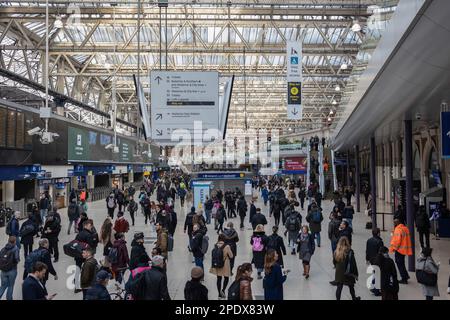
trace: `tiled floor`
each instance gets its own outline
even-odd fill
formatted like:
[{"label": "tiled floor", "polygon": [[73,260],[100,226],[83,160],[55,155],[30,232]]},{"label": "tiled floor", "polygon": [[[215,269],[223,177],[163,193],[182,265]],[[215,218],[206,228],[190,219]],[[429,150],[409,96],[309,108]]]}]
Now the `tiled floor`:
[{"label": "tiled floor", "polygon": [[[322,247],[317,249],[312,259],[310,279],[305,280],[301,274],[301,265],[298,256],[288,255],[284,257],[286,266],[291,272],[284,286],[284,293],[285,299],[298,300],[322,299],[326,300],[335,299],[335,287],[330,286],[328,282],[334,279],[330,244],[326,232],[328,215],[332,207],[331,201],[325,200],[323,204],[325,216],[322,234]],[[174,299],[184,299],[183,290],[193,264],[191,255],[187,249],[187,236],[183,232],[185,210],[191,206],[187,203],[184,210],[177,201],[178,224],[175,236],[175,250],[169,255],[168,272],[168,278],[170,295]],[[363,299],[372,300],[380,300],[370,293],[366,286],[366,282],[369,276],[366,272],[367,267],[365,263],[365,244],[371,232],[363,227],[368,220],[363,213],[357,213],[353,222],[354,227],[353,248],[356,254],[360,276],[356,289],[357,294]],[[48,293],[58,293],[56,299],[81,300],[81,294],[76,294],[66,286],[66,282],[70,283],[70,270],[69,266],[73,265],[73,259],[66,256],[62,252],[62,245],[73,239],[75,235],[68,236],[65,232],[61,232],[60,241],[60,261],[54,265],[60,278],[56,281],[51,277],[47,283]],[[449,299],[447,292],[447,283],[450,272],[449,260],[450,254],[450,239],[443,239],[436,241],[432,238],[432,244],[435,260],[441,262],[441,269],[439,275],[439,289],[441,293],[440,299]],[[251,260],[250,238],[252,231],[247,228],[242,231],[237,230],[240,238],[236,265]],[[407,285],[401,285],[399,295],[400,299],[424,299],[420,285],[416,283],[415,275],[411,273],[411,282]],[[105,202],[100,201],[89,204],[89,217],[93,218],[98,231],[106,215]],[[205,258],[205,285],[209,288],[209,299],[217,299],[216,277],[208,273],[210,262],[210,251]],[[138,215],[136,224],[126,236],[130,244],[134,231],[143,231],[147,237],[153,237],[150,227],[143,224],[143,216]],[[19,275],[15,285],[14,299],[21,299],[21,290],[23,266],[22,260],[19,266]],[[263,294],[262,281],[256,279],[256,274],[252,286],[254,295],[258,298]],[[386,227],[388,231],[381,233],[386,245],[389,243],[392,217],[386,216]],[[63,220],[63,231],[67,228],[68,221],[65,208],[61,213]],[[0,241],[2,245],[6,242],[6,236],[3,228],[0,232]],[[211,240],[216,239],[213,229],[210,225],[209,230],[209,236]],[[350,299],[348,289],[344,288],[342,299]],[[150,253],[152,240],[148,239],[146,247]],[[269,210],[262,203],[258,202],[265,214]],[[97,259],[101,258],[102,249],[100,244]],[[234,218],[233,222],[238,226],[238,219]],[[273,226],[273,219],[269,219],[269,225]],[[112,283],[110,288],[112,292],[114,287]],[[378,208],[383,208],[381,201]],[[20,257],[23,261],[23,251]],[[301,212],[304,217],[306,212]],[[267,226],[266,230],[272,229]]]}]

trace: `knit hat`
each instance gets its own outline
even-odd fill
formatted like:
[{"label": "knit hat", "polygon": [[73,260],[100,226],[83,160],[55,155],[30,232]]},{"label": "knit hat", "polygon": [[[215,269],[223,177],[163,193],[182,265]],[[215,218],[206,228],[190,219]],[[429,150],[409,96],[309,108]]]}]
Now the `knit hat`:
[{"label": "knit hat", "polygon": [[191,271],[191,278],[195,279],[199,279],[203,277],[204,276],[204,272],[202,268],[198,267],[193,267]]},{"label": "knit hat", "polygon": [[121,211],[119,211],[117,214],[118,217],[121,217],[125,214]]},{"label": "knit hat", "polygon": [[96,280],[99,281],[103,281],[107,279],[110,279],[111,277],[111,276],[108,272],[104,270],[100,270],[97,274],[96,276]]},{"label": "knit hat", "polygon": [[164,263],[164,257],[160,256],[161,255],[157,255],[152,258],[152,266],[157,267],[163,267]]}]

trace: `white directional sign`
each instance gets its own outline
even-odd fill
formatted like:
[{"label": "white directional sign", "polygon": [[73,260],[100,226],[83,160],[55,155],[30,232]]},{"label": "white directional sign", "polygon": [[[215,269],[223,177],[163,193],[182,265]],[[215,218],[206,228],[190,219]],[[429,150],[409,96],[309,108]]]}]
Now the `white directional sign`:
[{"label": "white directional sign", "polygon": [[188,129],[193,135],[194,121],[201,121],[202,125],[202,131],[219,128],[219,76],[217,72],[185,72],[163,71],[153,71],[151,74],[151,108],[152,140],[170,141],[172,132],[178,129]]},{"label": "white directional sign", "polygon": [[290,120],[302,120],[302,105],[301,101],[302,97],[302,43],[295,41],[287,41],[286,47],[287,69],[287,118]]}]

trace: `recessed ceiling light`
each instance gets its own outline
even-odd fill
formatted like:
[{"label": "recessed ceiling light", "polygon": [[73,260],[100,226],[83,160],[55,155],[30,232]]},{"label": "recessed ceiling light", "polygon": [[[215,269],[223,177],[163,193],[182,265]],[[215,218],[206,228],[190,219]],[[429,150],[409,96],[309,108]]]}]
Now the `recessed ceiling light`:
[{"label": "recessed ceiling light", "polygon": [[340,86],[338,85],[336,85],[335,90],[336,92],[337,90],[337,92],[341,90]]},{"label": "recessed ceiling light", "polygon": [[57,16],[55,21],[54,23],[54,27],[60,29],[64,27],[62,26],[64,26],[60,16]]},{"label": "recessed ceiling light", "polygon": [[347,70],[348,68],[348,64],[347,63],[343,63],[341,66],[342,71],[343,70]]}]

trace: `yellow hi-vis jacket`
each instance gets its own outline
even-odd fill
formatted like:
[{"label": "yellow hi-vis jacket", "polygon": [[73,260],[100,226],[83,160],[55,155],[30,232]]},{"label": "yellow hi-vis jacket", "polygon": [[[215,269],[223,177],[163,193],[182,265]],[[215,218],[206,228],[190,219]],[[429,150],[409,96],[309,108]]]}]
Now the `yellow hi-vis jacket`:
[{"label": "yellow hi-vis jacket", "polygon": [[400,254],[409,256],[412,255],[412,247],[410,235],[409,230],[405,225],[401,224],[400,224],[394,229],[394,233],[391,240],[389,251],[392,253],[397,250]]}]

